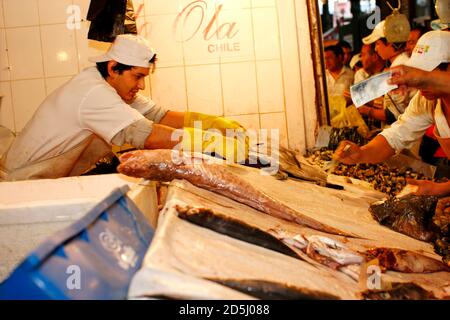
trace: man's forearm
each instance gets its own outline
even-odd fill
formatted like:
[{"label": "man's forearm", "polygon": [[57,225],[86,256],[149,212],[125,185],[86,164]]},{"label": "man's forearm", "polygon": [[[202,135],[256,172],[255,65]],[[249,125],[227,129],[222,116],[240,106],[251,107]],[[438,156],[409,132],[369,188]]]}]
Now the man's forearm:
[{"label": "man's forearm", "polygon": [[163,117],[159,123],[159,124],[174,128],[183,128],[184,124],[184,118],[185,114],[184,112],[168,111],[164,117]]},{"label": "man's forearm", "polygon": [[144,146],[145,149],[172,149],[180,142],[182,135],[180,135],[180,139],[172,141],[172,136],[175,130],[174,128],[159,124],[154,124],[153,129],[151,133],[146,140]]},{"label": "man's forearm", "polygon": [[379,163],[385,161],[391,157],[395,154],[395,150],[392,148],[384,137],[380,135],[378,135],[366,145],[362,147],[361,146],[362,158],[360,162],[365,163]]}]

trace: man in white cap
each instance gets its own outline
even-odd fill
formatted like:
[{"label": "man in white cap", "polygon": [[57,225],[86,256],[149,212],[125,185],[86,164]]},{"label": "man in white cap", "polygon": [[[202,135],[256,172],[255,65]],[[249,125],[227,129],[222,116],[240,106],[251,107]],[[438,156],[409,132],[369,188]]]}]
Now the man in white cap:
[{"label": "man in white cap", "polygon": [[[345,164],[368,163],[379,163],[385,161],[396,153],[408,148],[422,137],[425,132],[432,124],[436,125],[435,135],[448,158],[450,158],[450,129],[449,125],[450,103],[450,93],[444,93],[429,87],[417,93],[410,103],[404,114],[389,128],[384,131],[365,146],[360,147],[348,141],[343,141],[335,153],[334,157]],[[421,37],[411,58],[405,63],[409,66],[429,72],[437,69],[450,74],[450,32],[440,31],[431,31]],[[450,194],[450,183],[436,183],[428,181],[420,181],[410,180],[410,184],[418,185],[418,194],[436,195],[441,196]]]},{"label": "man in white cap", "polygon": [[0,180],[21,180],[45,178],[55,178],[81,175],[93,167],[98,160],[111,152],[111,146],[130,145],[138,149],[156,149],[171,148],[180,143],[171,139],[175,129],[184,127],[196,119],[204,117],[204,123],[216,126],[219,130],[241,127],[238,123],[221,118],[199,114],[169,111],[157,106],[148,98],[137,93],[145,88],[145,79],[156,61],[156,54],[144,37],[126,34],[118,36],[113,43],[107,53],[99,57],[90,60],[98,65],[87,68],[56,90],[44,100],[23,130],[0,161]]},{"label": "man in white cap", "polygon": [[[381,21],[375,28],[371,34],[363,39],[363,43],[367,45],[375,44],[375,50],[381,58],[389,63],[391,67],[392,67],[404,64],[409,58],[408,54],[405,52],[406,44],[406,38],[405,42],[395,43],[389,43],[386,37],[385,30],[385,21]],[[415,94],[416,90],[412,88],[401,92],[387,94],[384,98],[384,109],[372,110],[367,115],[375,119],[386,122],[388,124],[393,124],[404,111]]]}]

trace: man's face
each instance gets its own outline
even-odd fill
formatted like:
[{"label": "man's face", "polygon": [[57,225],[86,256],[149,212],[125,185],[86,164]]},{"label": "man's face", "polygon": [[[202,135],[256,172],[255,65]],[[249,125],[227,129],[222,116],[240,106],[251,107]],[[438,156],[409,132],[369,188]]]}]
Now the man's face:
[{"label": "man's face", "polygon": [[125,102],[130,103],[135,99],[137,93],[141,90],[145,90],[145,77],[149,75],[150,68],[138,67],[133,67],[129,70],[126,70],[121,73],[115,72],[108,78],[111,86],[113,86],[116,91],[119,95]]},{"label": "man's face", "polygon": [[386,44],[380,39],[381,40],[377,40],[376,43],[375,50],[383,60],[389,60],[395,53],[395,51],[391,44]]},{"label": "man's face", "polygon": [[373,55],[377,53],[373,52],[372,53],[371,46],[369,45],[363,45],[362,49],[361,50],[361,61],[364,69],[367,70],[371,68],[373,64]]},{"label": "man's face", "polygon": [[342,69],[342,57],[337,57],[334,53],[333,51],[329,50],[330,51],[325,51],[325,63],[326,69],[330,71],[331,72],[336,72]]},{"label": "man's face", "polygon": [[410,57],[420,37],[420,31],[418,30],[414,30],[412,31],[411,31],[408,39],[406,45],[406,51]]}]

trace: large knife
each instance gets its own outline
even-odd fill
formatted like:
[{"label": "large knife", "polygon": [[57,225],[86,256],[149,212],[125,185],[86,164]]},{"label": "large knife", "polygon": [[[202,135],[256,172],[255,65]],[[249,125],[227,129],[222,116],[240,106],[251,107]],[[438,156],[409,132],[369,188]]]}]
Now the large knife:
[{"label": "large knife", "polygon": [[391,85],[387,82],[392,74],[391,70],[383,73],[376,75],[366,80],[360,82],[352,86],[350,89],[352,101],[357,108],[360,107],[373,100],[384,95],[399,87],[396,85]]}]

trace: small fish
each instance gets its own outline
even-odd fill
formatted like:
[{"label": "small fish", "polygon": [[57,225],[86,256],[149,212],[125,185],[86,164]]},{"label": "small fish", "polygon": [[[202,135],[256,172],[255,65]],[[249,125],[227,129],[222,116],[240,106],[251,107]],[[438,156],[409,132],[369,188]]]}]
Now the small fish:
[{"label": "small fish", "polygon": [[319,256],[323,259],[329,260],[329,263],[322,263],[328,265],[333,268],[337,269],[342,266],[356,264],[361,264],[364,260],[363,256],[359,255],[358,253],[354,252],[349,249],[343,244],[333,239],[327,237],[319,236],[308,236],[307,239],[309,243],[306,252],[310,257],[314,258],[318,258]]}]

